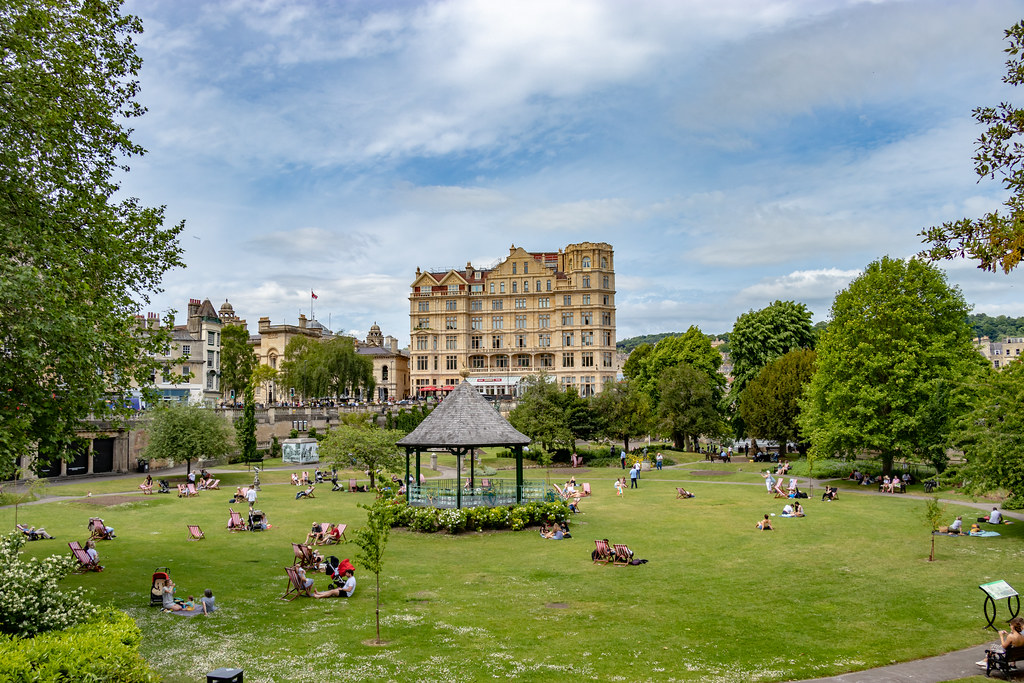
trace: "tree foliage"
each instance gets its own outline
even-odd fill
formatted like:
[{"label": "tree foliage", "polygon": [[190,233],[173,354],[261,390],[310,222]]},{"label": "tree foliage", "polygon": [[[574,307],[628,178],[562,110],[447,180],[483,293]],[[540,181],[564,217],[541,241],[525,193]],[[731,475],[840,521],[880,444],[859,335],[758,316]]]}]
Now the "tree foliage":
[{"label": "tree foliage", "polygon": [[[998,175],[1003,188],[1010,194],[1003,204],[1003,211],[994,211],[977,218],[963,218],[926,229],[919,234],[931,246],[920,252],[922,256],[935,260],[965,257],[977,261],[979,268],[991,271],[1001,270],[1007,274],[1018,266],[1024,256],[1024,154],[1024,111],[1002,102],[998,107],[978,107],[972,112],[977,122],[987,128],[978,139],[974,158],[976,174],[981,178],[995,179]],[[1003,82],[1016,87],[1024,83],[1024,20],[1004,31],[1008,44],[1004,51],[1009,57]]]},{"label": "tree foliage", "polygon": [[815,337],[812,326],[810,311],[802,304],[791,301],[777,301],[758,311],[749,311],[737,317],[730,339],[730,356],[733,366],[731,391],[738,396],[766,365],[794,349],[813,348]]},{"label": "tree foliage", "polygon": [[257,450],[255,404],[253,384],[249,384],[245,387],[243,411],[242,417],[236,425],[236,442],[239,449],[241,462],[249,463],[261,460]]},{"label": "tree foliage", "polygon": [[224,326],[221,333],[222,348],[221,353],[221,387],[226,392],[233,391],[235,396],[240,396],[252,381],[253,374],[259,362],[254,349],[249,344],[249,332],[244,326],[232,324]]},{"label": "tree foliage", "polygon": [[15,531],[0,537],[0,633],[23,637],[27,637],[51,630],[62,630],[94,617],[97,607],[86,601],[80,591],[61,591],[57,583],[71,574],[77,566],[77,562],[72,556],[54,555],[39,558],[23,556],[21,552],[26,540],[22,533]]},{"label": "tree foliage", "polygon": [[684,363],[666,368],[659,384],[659,400],[657,406],[658,427],[671,438],[677,449],[694,448],[700,436],[715,438],[725,435],[727,427],[724,417],[719,407],[721,399],[721,383],[717,381],[718,373],[699,369]]},{"label": "tree foliage", "polygon": [[577,439],[591,438],[601,430],[601,418],[588,401],[580,397],[574,387],[563,390],[546,373],[525,379],[523,385],[525,389],[515,408],[509,415],[509,421],[516,429],[538,443],[546,452],[573,451]]},{"label": "tree foliage", "polygon": [[999,371],[988,369],[978,383],[979,391],[970,411],[965,414],[958,423],[955,438],[956,445],[963,449],[968,464],[962,469],[968,491],[974,494],[980,494],[995,490],[1006,490],[1011,494],[1007,504],[1016,508],[1024,507],[1024,442],[1020,439],[1024,431],[1024,364],[1016,360]]},{"label": "tree foliage", "polygon": [[369,397],[376,386],[373,372],[373,360],[356,353],[354,341],[347,337],[335,337],[326,341],[305,337],[294,337],[287,345],[279,376],[282,383],[305,398],[338,397],[357,394],[362,388]]},{"label": "tree foliage", "polygon": [[184,224],[165,229],[163,208],[146,208],[133,198],[114,200],[129,157],[143,154],[123,122],[144,112],[136,100],[140,64],[132,38],[143,30],[138,18],[121,14],[119,0],[9,0],[0,6],[0,355],[0,460],[10,461],[38,445],[41,462],[60,456],[85,416],[128,412],[122,398],[135,386],[145,386],[169,337],[163,329],[140,335],[136,316],[156,291],[166,269],[182,265],[178,236]]},{"label": "tree foliage", "polygon": [[383,558],[389,539],[390,532],[395,514],[394,501],[386,496],[378,496],[372,506],[359,505],[368,511],[366,524],[354,531],[354,541],[360,550],[356,560],[360,565],[375,575],[376,587],[376,606],[375,610],[376,620],[376,643],[381,643],[380,630],[380,574],[383,569]]},{"label": "tree foliage", "polygon": [[[885,257],[868,265],[863,274],[836,296],[831,312],[832,319],[817,348],[817,367],[801,407],[800,423],[815,456],[830,457],[834,454],[872,453],[881,458],[884,472],[889,472],[894,458],[923,458],[947,442],[954,418],[965,409],[972,378],[984,364],[983,358],[974,350],[966,320],[967,307],[958,289],[950,287],[939,269],[915,259],[904,261]],[[939,403],[931,399],[936,395],[946,397]]]},{"label": "tree foliage", "polygon": [[630,380],[624,380],[614,384],[603,391],[594,398],[594,408],[602,418],[601,436],[622,442],[624,450],[628,451],[630,439],[649,433],[653,424],[653,409],[649,397],[637,390],[636,383]]},{"label": "tree foliage", "polygon": [[793,443],[801,444],[800,451],[805,451],[798,420],[800,412],[799,401],[814,372],[815,352],[809,349],[795,349],[766,365],[739,396],[738,410],[748,434],[757,439],[766,439],[780,444]]},{"label": "tree foliage", "polygon": [[227,421],[212,410],[199,405],[191,405],[180,403],[170,403],[155,410],[149,418],[146,429],[149,438],[143,456],[148,459],[185,460],[189,472],[192,460],[220,458],[230,452],[234,441],[232,431]]},{"label": "tree foliage", "polygon": [[[648,395],[654,404],[659,403],[659,383],[668,369],[683,364],[705,373],[716,389],[720,390],[725,384],[725,378],[717,372],[722,362],[721,354],[711,346],[710,339],[695,326],[691,326],[683,335],[664,338],[653,347],[642,345],[636,349],[624,365],[623,372],[630,379],[636,381],[638,390]],[[633,355],[639,353],[638,358],[633,362]]]},{"label": "tree foliage", "polygon": [[406,434],[396,430],[378,428],[367,424],[343,424],[332,429],[318,447],[322,458],[342,467],[356,466],[369,472],[371,489],[375,487],[375,477],[379,471],[399,472],[402,468],[402,451],[395,443]]}]

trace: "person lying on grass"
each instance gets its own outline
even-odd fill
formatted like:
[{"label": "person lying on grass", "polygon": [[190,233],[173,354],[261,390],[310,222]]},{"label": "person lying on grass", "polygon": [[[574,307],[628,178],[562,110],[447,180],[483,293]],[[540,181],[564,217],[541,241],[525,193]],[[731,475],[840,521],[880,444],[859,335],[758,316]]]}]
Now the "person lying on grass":
[{"label": "person lying on grass", "polygon": [[773,530],[768,514],[765,514],[763,519],[758,522],[756,526],[757,529],[762,531]]}]

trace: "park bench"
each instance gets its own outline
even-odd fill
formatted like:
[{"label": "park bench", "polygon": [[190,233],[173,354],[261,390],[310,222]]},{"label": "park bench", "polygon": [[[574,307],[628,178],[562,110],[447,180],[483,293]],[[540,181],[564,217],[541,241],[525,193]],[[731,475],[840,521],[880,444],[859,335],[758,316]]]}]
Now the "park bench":
[{"label": "park bench", "polygon": [[1012,647],[1003,650],[986,650],[986,677],[989,676],[992,670],[997,670],[1003,673],[1004,678],[1008,678],[1011,670],[1016,671],[1016,662],[1024,659],[1024,646]]}]

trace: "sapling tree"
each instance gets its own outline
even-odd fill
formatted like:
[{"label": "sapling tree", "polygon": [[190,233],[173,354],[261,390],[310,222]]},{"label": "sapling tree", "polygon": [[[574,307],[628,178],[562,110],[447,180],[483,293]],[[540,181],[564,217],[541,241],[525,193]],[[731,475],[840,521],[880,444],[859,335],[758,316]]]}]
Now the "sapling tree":
[{"label": "sapling tree", "polygon": [[354,543],[361,549],[356,558],[359,565],[375,574],[376,592],[376,644],[381,644],[380,629],[380,576],[383,566],[383,557],[389,538],[394,511],[394,507],[391,497],[382,493],[377,498],[373,505],[361,505],[368,513],[366,525],[356,530],[354,534]]},{"label": "sapling tree", "polygon": [[935,531],[937,531],[944,515],[945,509],[939,502],[938,497],[933,497],[925,501],[924,518],[931,534],[931,551],[928,560],[929,562],[934,561],[935,537]]}]

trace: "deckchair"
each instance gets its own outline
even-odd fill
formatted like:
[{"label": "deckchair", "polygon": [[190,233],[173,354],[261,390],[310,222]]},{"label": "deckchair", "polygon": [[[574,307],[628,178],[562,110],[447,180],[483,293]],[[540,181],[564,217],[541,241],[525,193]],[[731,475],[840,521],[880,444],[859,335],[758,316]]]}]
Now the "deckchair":
[{"label": "deckchair", "polygon": [[593,562],[605,564],[609,563],[613,558],[613,553],[606,540],[595,540],[596,549],[593,558]]},{"label": "deckchair", "polygon": [[240,514],[229,507],[230,517],[228,528],[232,531],[246,531],[246,525]]},{"label": "deckchair", "polygon": [[590,496],[592,492],[591,493],[591,488],[589,483],[581,483],[582,493],[583,496]]},{"label": "deckchair", "polygon": [[100,567],[96,564],[85,550],[81,548],[77,541],[68,542],[69,547],[79,564],[75,571],[78,573],[83,573],[89,571],[100,571]]},{"label": "deckchair", "polygon": [[194,483],[188,483],[186,489],[186,497],[198,496],[198,492]]},{"label": "deckchair", "polygon": [[425,483],[426,483],[426,478],[421,472],[420,477],[420,483],[421,485]]},{"label": "deckchair", "polygon": [[35,529],[26,525],[18,524],[16,526],[19,531],[28,538],[29,541],[42,540],[40,539],[54,538],[46,532],[44,528]]},{"label": "deckchair", "polygon": [[139,485],[140,490],[142,490],[144,494],[148,495],[153,493],[153,488],[152,484],[148,485],[144,483]]},{"label": "deckchair", "polygon": [[677,499],[683,498],[687,498],[692,497],[693,494],[691,494],[682,487],[677,487]]},{"label": "deckchair", "polygon": [[358,487],[356,479],[350,479],[349,482],[349,492],[356,492],[358,491]]},{"label": "deckchair", "polygon": [[568,496],[557,484],[551,484],[557,492],[561,500],[567,500]]},{"label": "deckchair", "polygon": [[300,566],[304,569],[311,569],[315,568],[317,563],[310,546],[302,544],[292,543],[294,556],[293,566]]},{"label": "deckchair", "polygon": [[492,488],[491,487],[491,483],[489,479],[487,478],[482,478],[481,481],[481,488],[486,489]]},{"label": "deckchair", "polygon": [[305,586],[297,567],[293,565],[285,568],[288,579],[286,591],[280,599],[287,600],[293,600],[299,596],[312,597],[310,589]]},{"label": "deckchair", "polygon": [[105,524],[101,518],[90,518],[88,529],[90,530],[91,534],[90,538],[98,540],[110,540],[111,536],[107,533]]},{"label": "deckchair", "polygon": [[345,536],[345,532],[347,528],[347,524],[340,524],[336,525],[338,531],[341,537],[347,541],[347,539]]},{"label": "deckchair", "polygon": [[220,486],[219,487],[220,481],[219,479],[214,479],[208,481],[204,488],[207,490],[219,490]]},{"label": "deckchair", "polygon": [[619,566],[624,566],[629,564],[632,557],[632,554],[626,545],[622,544],[613,544],[615,553],[614,552],[613,564]]},{"label": "deckchair", "polygon": [[189,536],[187,540],[200,540],[206,537],[203,532],[198,525],[190,524],[186,524]]}]

